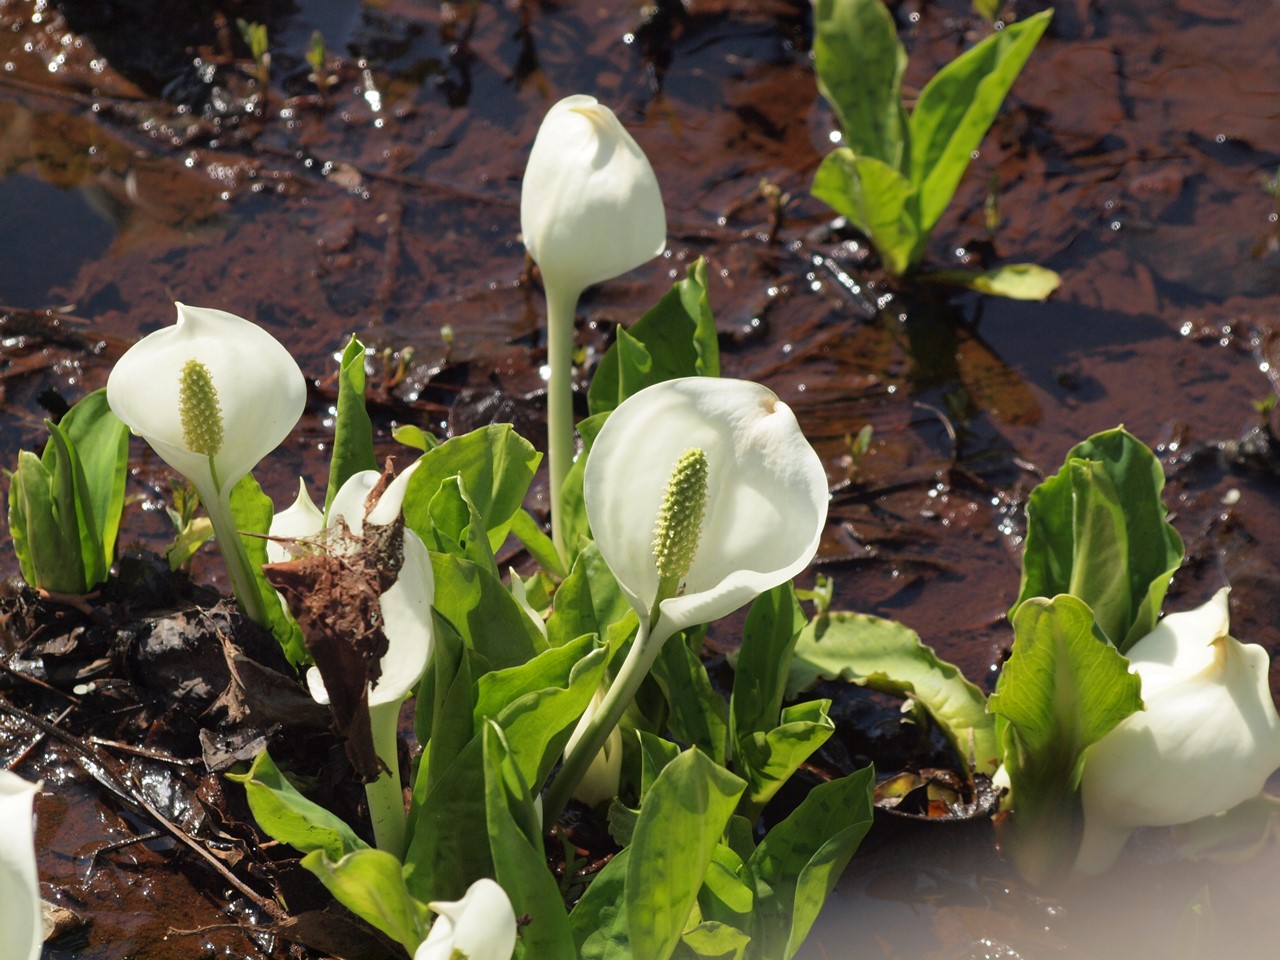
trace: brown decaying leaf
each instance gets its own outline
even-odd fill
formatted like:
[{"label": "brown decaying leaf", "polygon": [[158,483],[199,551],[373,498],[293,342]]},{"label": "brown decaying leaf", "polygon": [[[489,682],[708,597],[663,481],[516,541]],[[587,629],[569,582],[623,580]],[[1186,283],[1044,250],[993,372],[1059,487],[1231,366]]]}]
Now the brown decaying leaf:
[{"label": "brown decaying leaf", "polygon": [[[361,536],[353,534],[341,519],[311,543],[320,550],[286,562],[264,565],[263,572],[270,583],[281,592],[296,621],[328,691],[331,711],[358,780],[365,783],[376,779],[386,768],[374,749],[368,709],[368,689],[379,678],[381,661],[389,644],[384,632],[380,604],[381,595],[395,583],[403,562],[404,517],[398,515],[392,523],[381,525],[365,522]],[[392,475],[389,467],[365,500],[366,517],[376,504]]]}]

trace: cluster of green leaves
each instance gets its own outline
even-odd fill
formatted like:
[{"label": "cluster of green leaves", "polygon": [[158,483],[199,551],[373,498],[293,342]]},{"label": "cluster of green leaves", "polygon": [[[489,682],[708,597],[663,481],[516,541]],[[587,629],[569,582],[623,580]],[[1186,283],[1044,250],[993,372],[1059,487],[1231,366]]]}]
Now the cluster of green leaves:
[{"label": "cluster of green leaves", "polygon": [[51,436],[41,456],[21,450],[16,470],[9,474],[9,527],[22,574],[29,585],[55,594],[84,595],[107,580],[114,555],[124,500],[129,430],[109,409],[104,389],[85,396],[66,413],[58,424],[45,420]]},{"label": "cluster of green leaves", "polygon": [[[924,257],[932,231],[951,200],[972,157],[998,113],[1002,102],[1052,17],[1051,9],[1003,28],[947,64],[925,85],[909,115],[902,101],[902,82],[908,60],[891,15],[881,0],[816,0],[814,54],[819,88],[839,117],[844,143],[825,157],[812,182],[812,194],[843,215],[873,243],[886,270],[896,278],[912,272]],[[1012,264],[984,272],[952,270],[934,274],[934,278],[994,294],[1021,299],[1044,299],[1061,283],[1057,273],[1032,264]]]},{"label": "cluster of green leaves", "polygon": [[1182,561],[1183,541],[1168,522],[1161,496],[1165,480],[1158,460],[1147,447],[1121,427],[1095,435],[1070,450],[1061,470],[1038,486],[1029,497],[1021,590],[1010,615],[1014,634],[1012,649],[989,699],[903,625],[859,614],[821,614],[800,633],[790,671],[790,692],[806,689],[819,679],[841,679],[914,700],[933,719],[974,774],[992,775],[1000,765],[1009,788],[997,826],[1002,846],[1024,877],[1036,883],[1058,880],[1073,864],[1083,823],[1079,790],[1087,749],[1142,705],[1139,678],[1130,673],[1123,652],[1154,627],[1171,577]]},{"label": "cluster of green leaves", "polygon": [[[304,796],[265,751],[239,779],[261,828],[304,854],[303,862],[341,902],[412,953],[428,931],[431,901],[457,899],[479,877],[493,877],[508,893],[522,924],[516,956],[542,958],[721,957],[766,960],[793,957],[871,822],[871,769],[821,785],[763,837],[755,832],[761,810],[832,732],[826,700],[784,706],[792,650],[810,625],[790,583],[758,598],[748,614],[730,698],[716,692],[698,655],[703,630],[671,638],[623,725],[625,781],[609,812],[610,833],[621,849],[594,878],[558,878],[548,869],[540,814],[536,802],[593,696],[625,657],[638,621],[590,537],[582,499],[581,458],[568,479],[571,539],[567,570],[523,502],[542,456],[510,426],[500,423],[431,446],[410,433],[404,437],[425,453],[405,492],[404,521],[428,545],[435,581],[435,637],[431,663],[415,694],[415,733],[424,750],[413,771],[404,861],[367,845],[355,829]],[[674,377],[719,374],[718,345],[701,260],[653,309],[617,337],[592,383],[582,435],[589,442],[618,403],[648,385]],[[363,347],[353,340],[343,359],[330,490],[372,461],[371,433],[363,406]],[[494,553],[513,534],[542,565],[536,573],[504,581]],[[244,507],[236,521],[261,530],[263,517]]]}]

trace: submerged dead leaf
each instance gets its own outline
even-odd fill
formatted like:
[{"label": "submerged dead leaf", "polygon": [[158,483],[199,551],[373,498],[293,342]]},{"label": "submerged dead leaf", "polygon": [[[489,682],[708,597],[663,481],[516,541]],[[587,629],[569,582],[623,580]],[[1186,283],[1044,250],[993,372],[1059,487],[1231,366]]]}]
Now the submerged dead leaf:
[{"label": "submerged dead leaf", "polygon": [[[290,561],[265,565],[262,570],[270,583],[281,592],[300,629],[326,687],[334,720],[358,779],[370,783],[386,768],[374,749],[368,709],[368,689],[380,677],[381,661],[388,648],[380,604],[382,594],[396,582],[403,562],[404,519],[399,514],[393,522],[383,525],[364,522],[362,535],[353,534],[342,519],[313,543],[319,550]],[[389,468],[365,500],[366,517],[377,503],[392,475]]]}]

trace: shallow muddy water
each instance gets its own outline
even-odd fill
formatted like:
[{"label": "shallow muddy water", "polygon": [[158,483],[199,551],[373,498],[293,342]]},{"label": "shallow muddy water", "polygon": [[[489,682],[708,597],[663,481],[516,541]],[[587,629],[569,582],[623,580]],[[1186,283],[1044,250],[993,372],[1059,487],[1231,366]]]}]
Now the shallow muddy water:
[{"label": "shallow muddy water", "polygon": [[[136,337],[173,321],[173,299],[252,316],[289,345],[313,384],[303,424],[257,475],[280,504],[302,474],[313,486],[325,476],[336,355],[351,332],[379,351],[371,366],[380,449],[390,453],[393,423],[462,430],[494,416],[515,421],[541,444],[542,302],[518,242],[520,175],[542,112],[563,94],[590,92],[613,107],[652,159],[669,209],[670,247],[662,259],[587,293],[579,307],[579,341],[593,358],[700,256],[707,258],[726,374],[763,381],[791,405],[825,461],[836,497],[817,567],[836,579],[837,605],[902,620],[977,682],[989,684],[1011,638],[1004,614],[1016,594],[1023,498],[1077,440],[1120,422],[1159,451],[1170,477],[1167,498],[1191,559],[1171,590],[1167,609],[1189,608],[1230,582],[1234,634],[1280,653],[1280,493],[1274,456],[1242,454],[1232,443],[1257,424],[1254,402],[1276,394],[1280,344],[1280,25],[1275,0],[1064,0],[933,238],[932,263],[1037,261],[1061,273],[1064,286],[1047,305],[889,288],[860,244],[806,191],[835,123],[816,91],[808,54],[811,15],[805,0],[718,0],[441,4],[400,0],[192,3],[0,0],[0,464],[43,442],[42,418],[104,383],[112,362]],[[804,956],[865,957],[1122,957],[1165,954],[1194,941],[1180,922],[1249,956],[1275,937],[1276,856],[1233,867],[1172,865],[1168,836],[1145,837],[1118,871],[1094,886],[1052,898],[1024,888],[993,853],[989,828],[879,824],[853,863]],[[203,955],[169,931],[233,923],[166,839],[134,844],[87,871],[84,850],[144,831],[49,746],[40,814],[42,876],[93,920],[82,947],[49,954],[114,960]],[[960,0],[896,5],[913,90],[986,28]],[[138,444],[123,539],[158,547],[168,537],[166,466]],[[263,95],[234,26],[237,15],[269,25],[271,85]],[[302,60],[314,29],[324,34],[334,83],[321,95]],[[241,933],[210,929],[207,956],[258,956]],[[871,449],[854,464],[849,439],[870,423]],[[765,179],[789,197],[779,219],[759,187]],[[0,737],[0,760],[8,763],[31,735]],[[221,586],[217,561],[197,564],[197,577]],[[5,536],[0,571],[17,572]],[[139,917],[129,890],[156,907]],[[1022,18],[1048,4],[1011,3]],[[999,226],[986,228],[993,197]]]}]

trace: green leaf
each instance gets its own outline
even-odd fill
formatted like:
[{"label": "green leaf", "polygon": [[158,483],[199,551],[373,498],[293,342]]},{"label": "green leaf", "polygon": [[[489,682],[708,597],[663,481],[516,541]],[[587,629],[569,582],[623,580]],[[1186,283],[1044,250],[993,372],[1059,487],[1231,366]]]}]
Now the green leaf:
[{"label": "green leaf", "polygon": [[715,849],[746,783],[706,757],[700,750],[690,748],[665,767],[645,795],[630,848],[625,890],[630,945],[635,956],[652,960],[665,960],[672,955],[685,929]]},{"label": "green leaf", "polygon": [[494,875],[485,810],[484,762],[481,736],[476,735],[438,777],[433,775],[417,812],[405,859],[405,882],[413,896],[425,902],[461,899],[470,884],[481,877]]},{"label": "green leaf", "polygon": [[1045,301],[1061,284],[1061,277],[1054,271],[1035,264],[1019,263],[1000,266],[985,271],[947,270],[931,272],[924,279],[971,289],[981,293],[1018,300]]},{"label": "green leaf", "polygon": [[738,755],[741,765],[740,773],[746,777],[749,786],[743,798],[743,812],[751,815],[758,814],[768,802],[812,753],[822,746],[835,730],[835,724],[828,716],[830,700],[815,700],[794,705],[782,711],[780,724],[771,730],[754,732],[738,741]]},{"label": "green leaf", "polygon": [[484,522],[469,495],[461,476],[453,476],[445,479],[429,503],[427,512],[431,522],[425,542],[430,550],[450,554],[475,564],[496,579],[500,576],[493,552],[484,529]]},{"label": "green leaf", "polygon": [[612,573],[601,557],[595,544],[590,541],[576,557],[571,572],[555,593],[552,612],[547,622],[549,644],[553,646],[561,645],[586,633],[597,632],[605,639],[609,639],[611,625],[627,622],[634,629],[634,611],[621,592]]},{"label": "green leaf", "polygon": [[577,955],[568,918],[556,879],[547,866],[538,819],[529,795],[529,788],[505,743],[501,730],[493,722],[484,726],[485,812],[489,843],[495,871],[494,879],[509,894],[516,916],[529,918],[521,928],[515,956],[532,960],[576,960]]},{"label": "green leaf", "polygon": [[315,875],[342,905],[400,944],[411,956],[426,935],[429,912],[425,905],[410,894],[401,875],[400,863],[391,853],[373,849],[365,849],[349,853],[336,862],[329,859],[322,850],[316,850],[302,859],[301,865]]},{"label": "green leaf", "polygon": [[439,441],[431,434],[412,424],[402,424],[392,428],[392,438],[399,443],[421,452],[429,451],[439,445]]},{"label": "green leaf", "polygon": [[81,523],[93,522],[93,538],[101,545],[97,568],[101,575],[96,579],[90,578],[89,587],[105,580],[113,560],[123,507],[128,463],[128,428],[111,410],[107,402],[105,387],[90,393],[70,408],[59,424],[69,446],[74,450],[81,470],[89,507],[81,510]]},{"label": "green leaf", "polygon": [[1120,427],[1093,436],[1068,452],[1063,469],[1032,490],[1027,507],[1027,532],[1020,591],[1010,617],[1027,598],[1072,594],[1090,605],[1102,631],[1123,652],[1154,627],[1171,577],[1183,560],[1183,540],[1168,522],[1161,496],[1165,480],[1160,463],[1146,446]]},{"label": "green leaf", "polygon": [[1069,869],[1075,857],[1081,823],[1079,787],[1085,749],[1142,706],[1139,676],[1129,673],[1127,660],[1096,629],[1093,612],[1080,599],[1062,594],[1050,600],[1036,596],[1021,604],[1013,619],[1015,638],[1011,654],[1002,669],[988,708],[997,716],[1004,765],[1010,779],[1009,814],[999,825],[1001,842],[1024,877],[1033,882],[1042,882]]},{"label": "green leaf", "polygon": [[699,895],[699,905],[704,919],[715,920],[734,925],[740,925],[752,914],[755,904],[754,887],[743,881],[742,876],[746,872],[743,860],[735,850],[721,842],[716,848],[704,879],[703,887]]},{"label": "green leaf", "polygon": [[[58,453],[58,470],[55,475],[33,452],[20,451],[18,468],[10,477],[9,518],[11,534],[24,578],[34,587],[58,593],[81,594],[89,590],[81,546],[70,466]],[[51,435],[50,445],[63,445],[60,435]]]},{"label": "green leaf", "polygon": [[598,643],[593,633],[563,646],[549,649],[523,665],[485,674],[477,681],[477,698],[473,716],[478,730],[484,717],[495,718],[503,729],[507,750],[525,780],[540,788],[563,750],[578,720],[583,714],[603,679],[607,655],[607,649]]},{"label": "green leaf", "polygon": [[562,516],[566,546],[569,554],[565,562],[571,566],[583,540],[591,538],[583,493],[583,482],[586,462],[593,442],[608,416],[607,412],[587,417],[577,423],[577,431],[582,440],[583,449],[568,471],[562,489]]},{"label": "green leaf", "polygon": [[269,626],[290,664],[296,667],[310,660],[300,628],[286,610],[279,596],[263,575],[262,568],[267,561],[265,535],[269,530],[274,508],[271,500],[262,490],[251,474],[246,474],[231,491],[230,506],[233,519],[241,536],[267,617]]},{"label": "green leaf", "polygon": [[886,270],[895,277],[907,273],[923,255],[928,233],[921,230],[914,211],[915,189],[905,176],[883,161],[874,157],[856,155],[849,148],[837,148],[824,158],[815,175],[810,193],[844,216],[873,243]]},{"label": "green leaf", "polygon": [[510,532],[523,544],[530,555],[542,568],[562,580],[567,573],[550,537],[544,533],[535,519],[525,510],[521,509],[512,516]]},{"label": "green leaf", "polygon": [[500,669],[525,663],[547,646],[546,641],[525,612],[499,579],[479,565],[452,555],[432,552],[430,556],[435,579],[435,608],[455,626],[473,650],[486,662],[486,669]]},{"label": "green leaf", "polygon": [[795,648],[788,685],[789,698],[813,686],[820,679],[840,679],[895,695],[912,697],[926,710],[966,764],[973,764],[973,772],[994,773],[1000,753],[991,717],[986,714],[986,697],[953,666],[940,658],[913,631],[899,623],[867,615],[844,612],[835,612],[815,619],[801,632]]},{"label": "green leaf", "polygon": [[708,960],[741,960],[745,955],[750,940],[749,936],[734,926],[714,921],[705,921],[682,934],[681,942],[673,955],[677,960],[693,960],[693,958],[708,958]]},{"label": "green leaf", "polygon": [[365,394],[366,378],[364,364],[365,346],[353,335],[343,352],[339,370],[337,412],[327,491],[324,506],[326,518],[334,496],[349,477],[361,471],[379,469],[374,451],[372,425],[366,409]]},{"label": "green leaf", "polygon": [[753,602],[743,629],[741,644],[734,667],[735,671],[730,701],[730,730],[737,763],[737,742],[753,733],[771,730],[776,724],[786,692],[788,673],[798,635],[807,622],[792,584],[788,582],[763,593]]},{"label": "green leaf", "polygon": [[570,923],[575,943],[581,960],[635,960],[630,944],[625,888],[629,871],[630,848],[626,848],[616,855],[593,880],[570,914]]},{"label": "green leaf", "polygon": [[246,774],[228,773],[227,778],[244,786],[247,800],[257,825],[275,840],[289,845],[303,854],[321,850],[328,859],[336,861],[348,854],[368,847],[342,819],[304,796],[285,777],[265,750],[259,753]]},{"label": "green leaf", "polygon": [[712,687],[706,669],[682,634],[666,642],[653,666],[651,674],[661,687],[670,707],[668,725],[676,740],[697,747],[718,764],[723,765],[726,753],[727,723],[725,704],[722,696]]},{"label": "green leaf", "polygon": [[943,67],[921,91],[909,121],[911,148],[910,179],[919,192],[919,224],[921,232],[928,235],[950,202],[974,151],[978,148],[999,111],[1000,106],[1053,15],[1052,8],[1001,29]]},{"label": "green leaf", "polygon": [[641,750],[641,797],[647,794],[661,772],[682,753],[677,744],[648,732],[642,730],[637,732]]},{"label": "green leaf", "polygon": [[656,304],[628,329],[618,328],[617,339],[600,361],[588,391],[588,406],[592,415],[610,411],[628,397],[651,384],[682,377],[719,375],[718,342],[714,319],[709,305],[705,259],[699,258],[689,269],[686,278],[676,283]]},{"label": "green leaf", "polygon": [[839,116],[845,146],[858,155],[880,159],[892,169],[906,171],[909,161],[907,119],[901,103],[901,87],[908,57],[898,39],[893,18],[881,0],[816,0],[814,7],[814,58],[819,90]]},{"label": "green leaf", "polygon": [[496,551],[507,537],[514,515],[519,511],[542,456],[508,424],[491,424],[461,436],[452,438],[423,454],[420,466],[407,484],[404,512],[406,524],[428,543],[433,543],[429,505],[447,478],[460,475],[467,494],[478,513],[491,550]]},{"label": "green leaf", "polygon": [[419,743],[430,746],[418,768],[409,820],[411,833],[417,821],[421,806],[431,785],[438,782],[478,732],[473,719],[475,696],[470,660],[465,641],[450,621],[433,609],[434,635],[433,650],[429,668],[419,684],[415,708],[415,730]]},{"label": "green leaf", "polygon": [[753,955],[763,958],[790,960],[798,951],[835,884],[871,825],[874,771],[869,767],[815,787],[787,818],[772,828],[748,861],[748,869],[755,880],[757,898],[752,931]]}]

